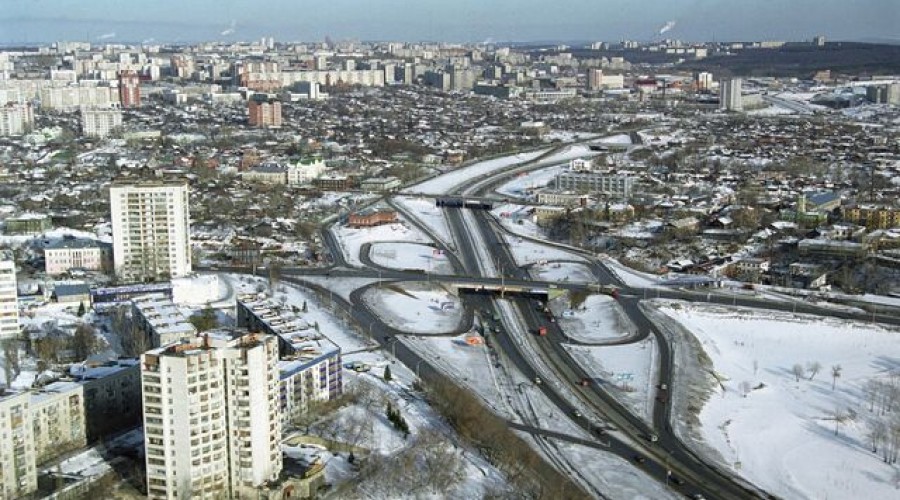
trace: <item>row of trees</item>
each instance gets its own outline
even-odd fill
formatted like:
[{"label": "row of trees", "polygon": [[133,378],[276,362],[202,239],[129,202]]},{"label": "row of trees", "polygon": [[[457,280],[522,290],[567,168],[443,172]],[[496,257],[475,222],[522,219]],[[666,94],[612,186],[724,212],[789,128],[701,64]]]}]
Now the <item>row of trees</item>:
[{"label": "row of trees", "polygon": [[880,454],[885,463],[896,464],[900,455],[900,374],[894,372],[888,379],[870,379],[863,387],[864,404],[868,407],[869,412],[868,425],[868,441],[873,453]]}]

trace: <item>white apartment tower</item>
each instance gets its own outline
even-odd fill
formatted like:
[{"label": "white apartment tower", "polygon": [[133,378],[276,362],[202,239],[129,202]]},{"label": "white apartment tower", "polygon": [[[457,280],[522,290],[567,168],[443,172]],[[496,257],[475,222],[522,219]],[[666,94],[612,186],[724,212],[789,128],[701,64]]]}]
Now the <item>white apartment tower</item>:
[{"label": "white apartment tower", "polygon": [[722,82],[720,89],[720,108],[729,111],[740,111],[743,109],[742,100],[742,81],[738,78],[733,78]]},{"label": "white apartment tower", "polygon": [[161,183],[115,184],[110,187],[110,205],[112,224],[114,264],[118,278],[133,281],[165,280],[186,275],[191,272],[191,255],[189,230],[188,186],[184,183]]},{"label": "white apartment tower", "polygon": [[19,333],[19,320],[18,313],[16,272],[15,263],[10,254],[0,251],[0,339],[11,338],[17,337]]},{"label": "white apartment tower", "polygon": [[267,482],[276,480],[282,469],[282,455],[280,445],[282,431],[279,404],[280,393],[277,338],[271,335],[247,334],[233,340],[219,350],[224,362],[224,379],[226,383],[226,406],[231,493],[234,498],[251,498],[257,495],[257,488]]},{"label": "white apartment tower", "polygon": [[33,126],[34,118],[32,105],[29,103],[15,103],[11,102],[4,105],[0,102],[0,137],[7,136],[19,136],[23,135]]},{"label": "white apartment tower", "polygon": [[121,109],[109,108],[98,109],[96,108],[83,108],[80,113],[81,117],[82,134],[85,136],[101,138],[107,137],[117,128],[122,126],[123,120],[123,115]]},{"label": "white apartment tower", "polygon": [[214,350],[205,345],[191,344],[181,344],[144,353],[141,362],[143,410],[148,498],[155,499],[193,498],[228,498],[228,458],[225,407],[225,384],[222,378],[222,361]]},{"label": "white apartment tower", "polygon": [[178,344],[149,351],[142,356],[142,372],[148,497],[153,499],[200,498],[253,498],[266,482],[276,480],[282,470],[282,457],[280,448],[281,420],[279,412],[278,364],[278,344],[275,336],[215,331],[189,343]]},{"label": "white apartment tower", "polygon": [[27,393],[16,393],[0,392],[0,460],[0,499],[4,500],[24,497],[37,489],[37,478],[33,431],[29,406],[31,396]]}]

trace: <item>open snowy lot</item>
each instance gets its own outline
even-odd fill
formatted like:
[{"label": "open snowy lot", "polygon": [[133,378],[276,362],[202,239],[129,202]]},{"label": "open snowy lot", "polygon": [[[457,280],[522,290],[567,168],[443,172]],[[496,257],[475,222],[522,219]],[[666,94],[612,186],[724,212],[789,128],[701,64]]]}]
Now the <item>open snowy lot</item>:
[{"label": "open snowy lot", "polygon": [[446,255],[437,252],[435,248],[427,245],[415,243],[389,242],[391,243],[382,242],[372,244],[369,256],[374,263],[381,266],[396,269],[415,269],[436,274],[453,274],[453,267]]},{"label": "open snowy lot", "polygon": [[398,196],[392,199],[404,209],[408,211],[446,244],[453,244],[452,234],[444,216],[443,209],[436,206],[434,199],[403,196]]},{"label": "open snowy lot", "polygon": [[559,165],[554,167],[528,172],[523,172],[502,185],[495,191],[499,193],[508,196],[522,198],[529,198],[534,190],[541,189],[552,183],[556,176],[568,169],[568,165]]},{"label": "open snowy lot", "polygon": [[[900,331],[880,325],[775,312],[668,301],[653,301],[664,318],[676,321],[694,336],[704,352],[699,358],[683,343],[676,344],[677,363],[683,367],[676,377],[689,377],[688,381],[676,383],[676,399],[681,398],[685,383],[707,385],[709,396],[699,413],[700,435],[704,443],[720,454],[725,464],[767,491],[784,498],[896,498],[900,493],[900,469],[882,461],[883,443],[872,439],[884,418],[875,387],[896,387],[900,364]],[[880,452],[873,454],[873,440]]]},{"label": "open snowy lot", "polygon": [[368,289],[363,295],[363,299],[370,309],[377,314],[384,323],[400,331],[419,334],[444,334],[453,332],[461,327],[463,316],[463,308],[459,298],[441,287],[427,283],[405,283],[401,285],[388,285]]},{"label": "open snowy lot", "polygon": [[561,298],[551,302],[551,307],[558,320],[559,325],[569,338],[575,341],[584,343],[599,344],[622,339],[637,333],[636,328],[624,313],[616,300],[609,296],[603,295],[589,295],[581,305],[572,309],[567,300]]},{"label": "open snowy lot", "polygon": [[416,228],[406,223],[400,222],[365,228],[353,228],[340,224],[334,225],[331,229],[339,241],[346,260],[351,265],[361,266],[360,255],[360,249],[363,244],[368,243],[402,241],[420,243],[429,243],[430,239]]},{"label": "open snowy lot", "polygon": [[516,261],[517,265],[521,266],[536,263],[546,263],[552,261],[570,261],[583,262],[584,258],[560,248],[535,242],[516,236],[504,233],[504,237]]},{"label": "open snowy lot", "polygon": [[530,275],[534,278],[538,280],[554,282],[565,282],[590,283],[597,282],[590,268],[583,264],[571,262],[548,262],[533,265],[530,270]]}]

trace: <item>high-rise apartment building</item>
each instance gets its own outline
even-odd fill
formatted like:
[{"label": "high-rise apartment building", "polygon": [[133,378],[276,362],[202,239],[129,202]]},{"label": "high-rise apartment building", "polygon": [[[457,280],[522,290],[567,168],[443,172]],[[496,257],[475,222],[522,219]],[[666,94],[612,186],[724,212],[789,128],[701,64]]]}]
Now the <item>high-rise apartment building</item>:
[{"label": "high-rise apartment building", "polygon": [[248,102],[249,125],[257,127],[269,127],[274,128],[281,127],[282,123],[282,110],[280,101],[260,95],[254,95]]},{"label": "high-rise apartment building", "polygon": [[33,124],[34,120],[33,109],[30,103],[13,103],[11,102],[4,105],[0,103],[0,137],[9,136],[17,136],[24,135],[30,128]]},{"label": "high-rise apartment building", "polygon": [[121,110],[114,108],[83,108],[80,113],[81,117],[82,134],[85,136],[101,138],[107,137],[117,128],[122,126],[123,118]]},{"label": "high-rise apartment building", "polygon": [[281,423],[278,408],[278,342],[274,336],[218,330],[190,342],[157,349],[143,354],[141,366],[143,385],[145,447],[146,451],[148,497],[153,499],[198,498],[248,498],[256,496],[259,487],[278,478],[282,468],[282,456],[280,448]]},{"label": "high-rise apartment building", "polygon": [[189,235],[188,187],[186,183],[157,183],[113,184],[110,189],[110,206],[112,223],[114,266],[117,277],[130,281],[141,281],[164,280],[189,274],[191,270],[191,253]]},{"label": "high-rise apartment building", "polygon": [[141,103],[140,82],[139,74],[132,70],[126,70],[120,72],[118,76],[118,87],[120,104],[122,108],[140,107]]},{"label": "high-rise apartment building", "polygon": [[4,500],[23,497],[37,490],[37,479],[33,430],[30,413],[30,395],[26,393],[20,393],[0,392],[0,460],[0,499]]},{"label": "high-rise apartment building", "polygon": [[729,111],[740,111],[743,109],[742,96],[742,81],[738,78],[732,78],[722,82],[720,88],[720,108]]},{"label": "high-rise apartment building", "polygon": [[17,337],[19,333],[19,326],[17,288],[16,273],[15,263],[12,256],[9,252],[0,251],[0,339],[11,338]]}]

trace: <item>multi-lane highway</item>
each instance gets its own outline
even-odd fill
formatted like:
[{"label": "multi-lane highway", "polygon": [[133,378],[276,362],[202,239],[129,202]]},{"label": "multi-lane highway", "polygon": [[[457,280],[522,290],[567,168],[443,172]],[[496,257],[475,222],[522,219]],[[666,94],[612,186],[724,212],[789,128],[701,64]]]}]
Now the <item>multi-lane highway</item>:
[{"label": "multi-lane highway", "polygon": [[[684,495],[702,495],[708,498],[765,498],[769,495],[694,453],[671,430],[670,399],[654,402],[651,425],[632,413],[607,392],[600,383],[580,384],[590,376],[573,360],[564,347],[569,338],[541,312],[536,310],[533,300],[522,297],[509,297],[501,303],[481,300],[464,300],[467,307],[466,328],[472,324],[473,317],[490,318],[500,313],[505,333],[491,336],[490,344],[513,369],[528,378],[555,378],[563,383],[534,385],[563,413],[572,416],[574,421],[594,437],[593,447],[633,460],[640,458],[639,464],[648,474]],[[806,303],[769,301],[762,298],[712,289],[695,290],[630,287],[623,283],[594,255],[578,249],[566,248],[586,261],[595,275],[596,283],[556,283],[532,279],[526,268],[517,265],[509,241],[516,241],[487,213],[445,207],[445,216],[454,240],[452,245],[446,244],[413,214],[405,213],[406,218],[431,237],[437,246],[448,254],[457,274],[449,275],[428,274],[428,279],[450,285],[481,285],[590,291],[597,290],[602,283],[620,286],[619,304],[639,332],[620,342],[639,342],[653,334],[660,351],[658,384],[671,388],[680,381],[673,379],[673,350],[668,340],[643,312],[639,304],[646,298],[669,298],[830,316],[849,319],[900,324],[900,317],[885,312],[872,314],[854,310],[828,308]],[[330,294],[320,286],[306,280],[305,276],[362,277],[393,281],[421,280],[426,276],[420,272],[396,270],[375,266],[368,257],[368,248],[364,246],[359,260],[369,268],[351,268],[346,261],[338,239],[325,227],[322,239],[332,255],[332,266],[323,269],[287,268],[281,269],[282,279],[315,288],[324,295],[330,295],[340,310],[399,360],[424,378],[439,375],[438,369],[399,340],[408,334],[389,327],[359,299],[363,289],[353,292],[348,301]],[[479,176],[454,190],[453,195],[490,197],[495,186],[509,175],[546,166],[542,160],[555,152],[551,151],[536,160],[512,166],[503,172]],[[530,433],[541,439],[549,437],[564,439],[558,432],[528,424],[526,415],[519,413],[525,422],[510,424],[513,428]],[[574,476],[571,464],[551,456],[550,461]],[[532,333],[540,326],[547,327],[547,336],[538,337]],[[224,271],[244,272],[247,268],[220,268]],[[571,442],[581,442],[583,438],[568,436]],[[388,200],[397,210],[404,212],[403,207]],[[592,495],[603,496],[602,492],[591,490]]]}]

